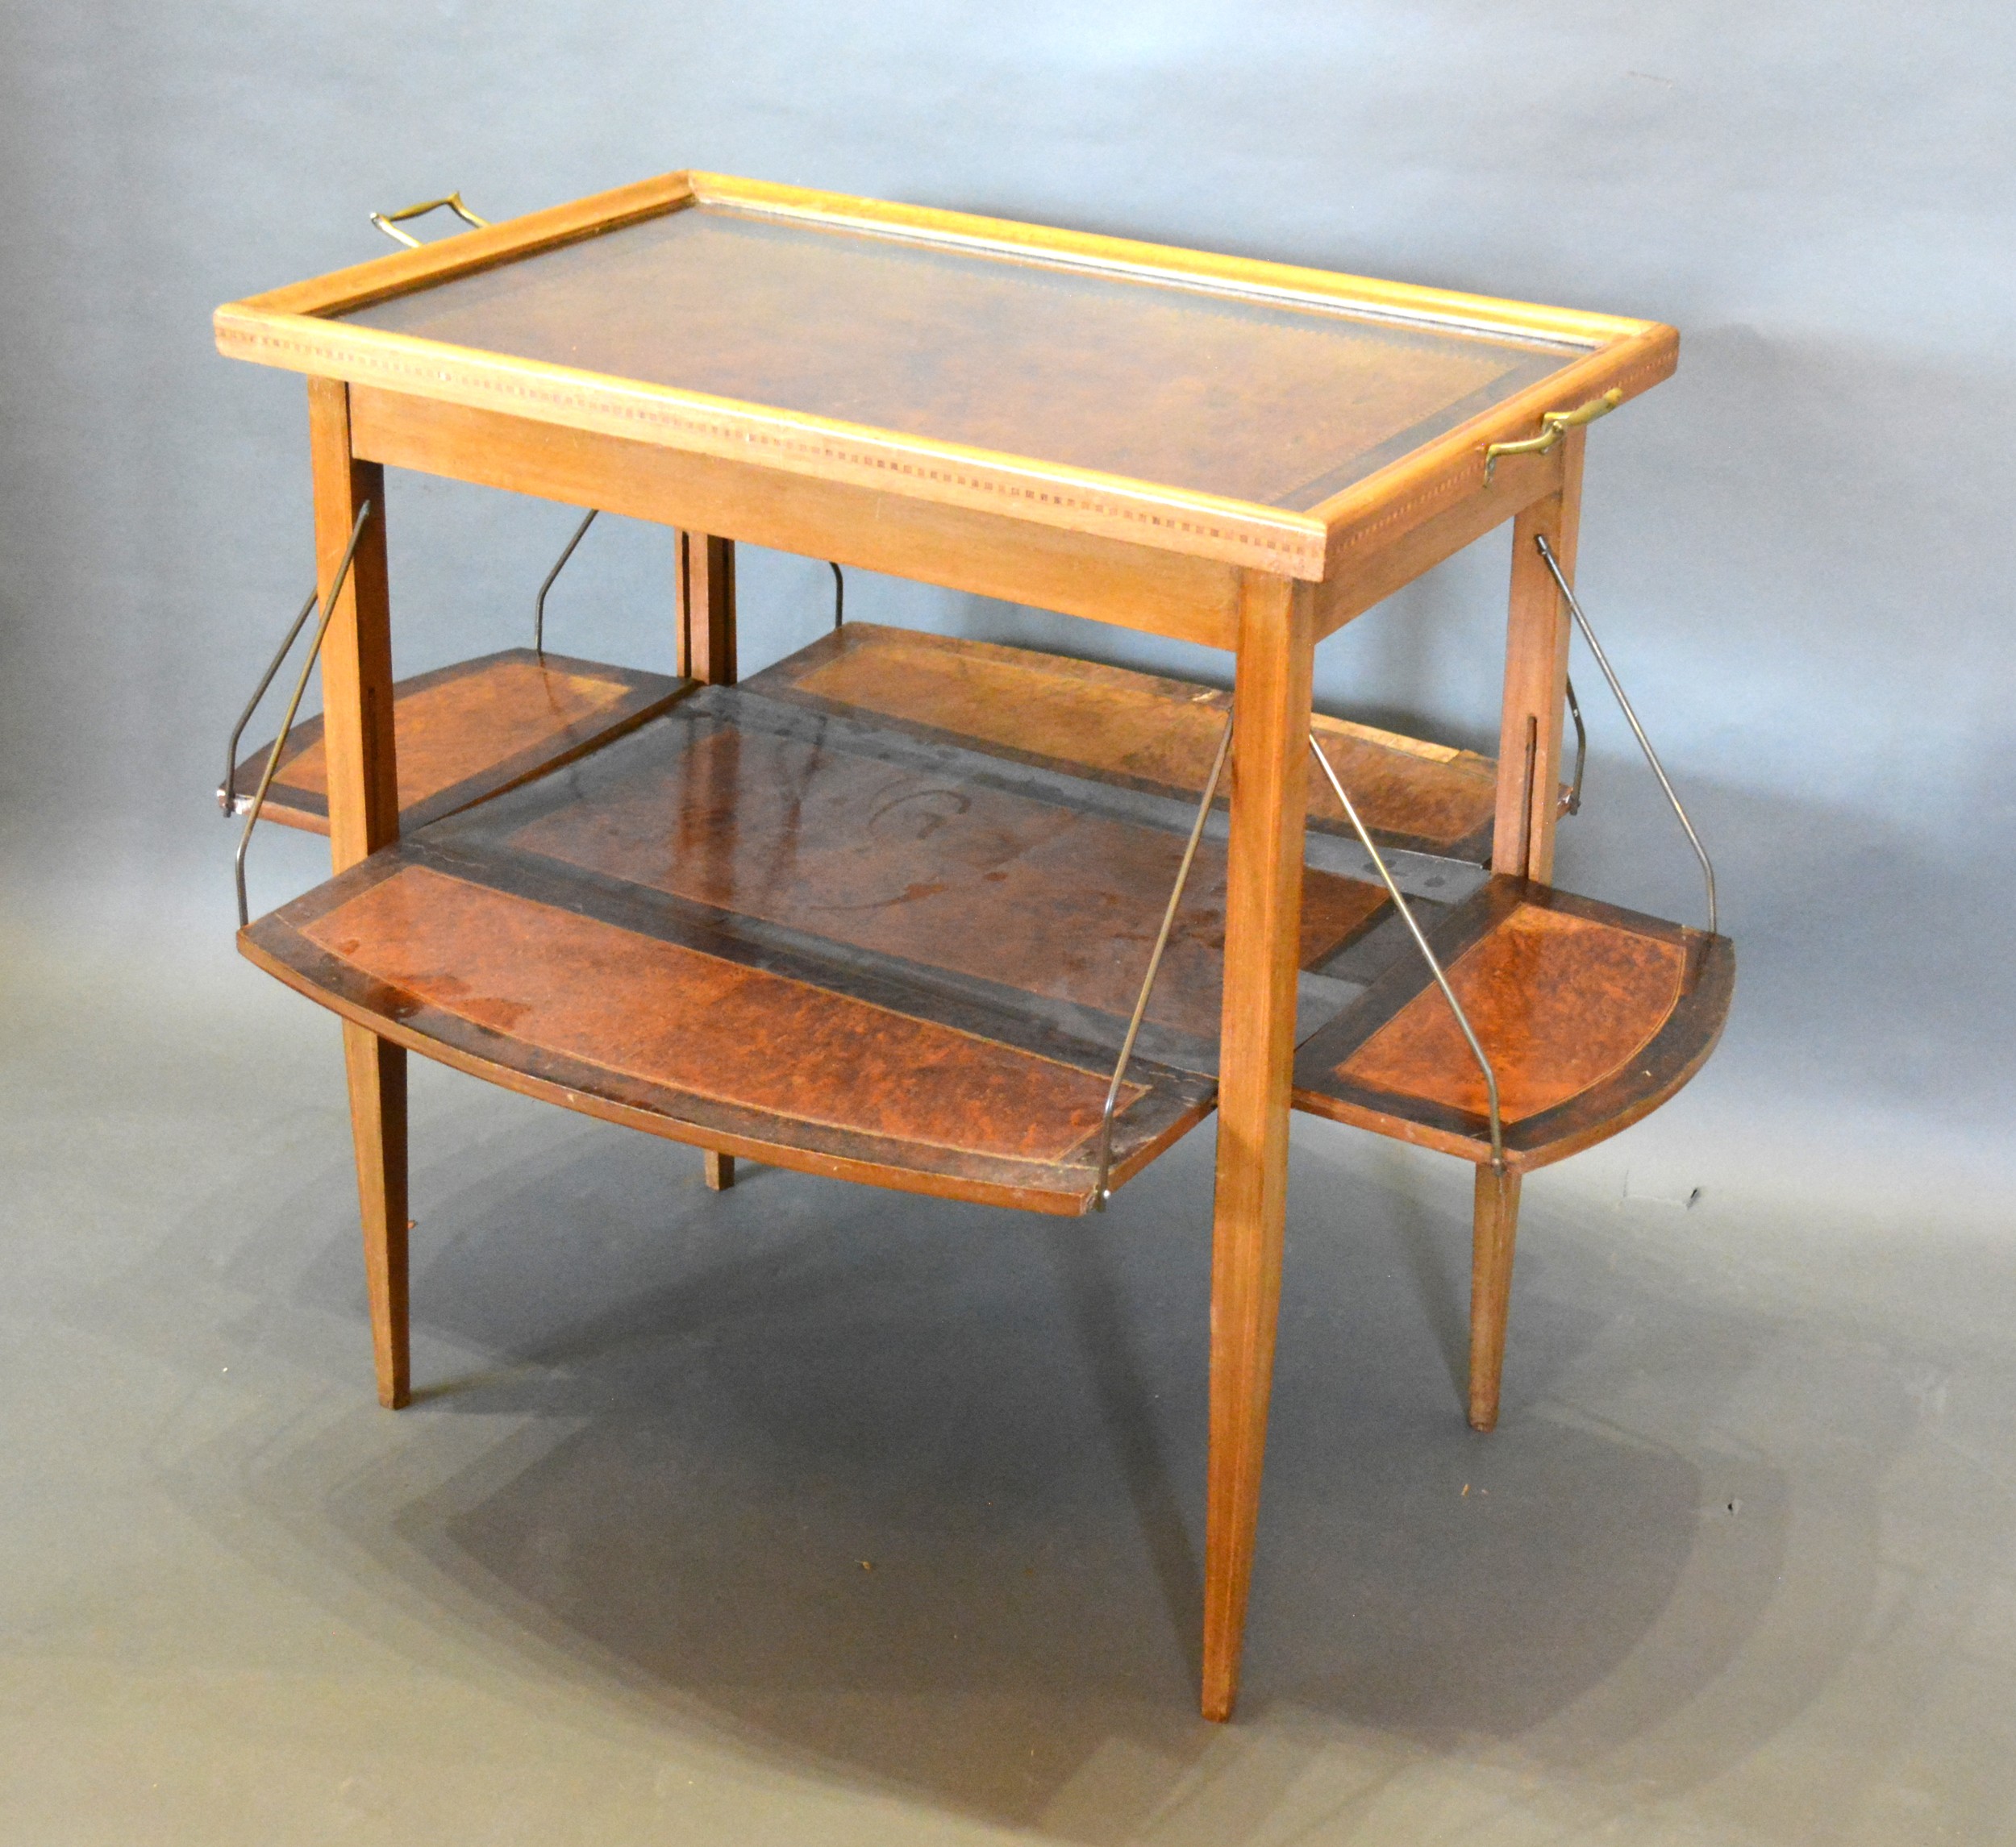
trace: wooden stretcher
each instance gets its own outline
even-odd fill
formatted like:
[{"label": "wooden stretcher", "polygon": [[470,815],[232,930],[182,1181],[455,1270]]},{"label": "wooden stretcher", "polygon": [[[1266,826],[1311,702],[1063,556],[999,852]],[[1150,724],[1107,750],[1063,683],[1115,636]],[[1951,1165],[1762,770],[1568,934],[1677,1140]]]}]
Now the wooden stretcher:
[{"label": "wooden stretcher", "polygon": [[[264,804],[331,835],[335,877],[240,932],[247,955],[343,1017],[381,1399],[407,1399],[404,1053],[706,1149],[717,1179],[736,1154],[911,1191],[1066,1213],[1092,1210],[1214,1109],[1218,1113],[1203,1708],[1225,1718],[1235,1694],[1277,1305],[1289,1109],[1297,1107],[1475,1163],[1471,1421],[1495,1421],[1520,1176],[1637,1121],[1700,1067],[1727,1013],[1734,955],[1711,929],[1687,930],[1552,888],[1584,426],[1672,369],[1669,328],[698,175],[677,175],[427,246],[218,310],[223,351],[309,374],[326,718],[268,759]],[[662,522],[678,532],[676,680],[517,651],[394,685],[384,549],[385,465],[412,468]],[[1501,749],[1495,761],[1313,713],[1312,653],[1322,637],[1505,520],[1514,535]],[[736,684],[734,542],[764,543],[1226,650],[1232,692],[1032,652],[855,624]]]}]

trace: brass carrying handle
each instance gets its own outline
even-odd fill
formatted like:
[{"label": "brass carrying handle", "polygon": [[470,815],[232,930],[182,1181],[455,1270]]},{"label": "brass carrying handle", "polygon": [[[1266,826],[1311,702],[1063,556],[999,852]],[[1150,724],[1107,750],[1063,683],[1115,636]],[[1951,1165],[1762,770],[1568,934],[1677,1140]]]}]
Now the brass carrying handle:
[{"label": "brass carrying handle", "polygon": [[1493,478],[1496,461],[1501,456],[1543,454],[1556,447],[1568,429],[1585,426],[1610,412],[1623,401],[1622,389],[1614,388],[1572,411],[1550,411],[1542,415],[1543,434],[1524,440],[1489,444],[1485,452],[1485,484],[1489,486]]},{"label": "brass carrying handle", "polygon": [[446,207],[473,228],[487,228],[490,223],[467,208],[458,191],[444,197],[412,205],[389,214],[371,212],[369,222],[396,241],[410,248],[421,248],[421,240],[395,227],[400,223]]}]

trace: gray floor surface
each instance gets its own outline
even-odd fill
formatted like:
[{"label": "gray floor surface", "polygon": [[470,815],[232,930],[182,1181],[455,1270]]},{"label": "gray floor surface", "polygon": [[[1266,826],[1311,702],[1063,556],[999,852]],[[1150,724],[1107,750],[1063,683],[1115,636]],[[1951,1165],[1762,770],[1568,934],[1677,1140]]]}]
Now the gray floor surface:
[{"label": "gray floor surface", "polygon": [[1211,1137],[1208,1127],[1124,1192],[1106,1221],[1052,1221],[751,1169],[731,1195],[705,1192],[697,1155],[415,1065],[415,1405],[397,1415],[374,1405],[335,1026],[231,955],[219,903],[199,917],[166,900],[148,936],[7,913],[0,1119],[10,1263],[0,1361],[0,1841],[27,1844],[798,1841],[1897,1843],[2016,1839],[2016,1344],[2007,1327],[2006,1176],[1888,1117],[1760,1129],[1741,1083],[1700,1085],[1652,1123],[1529,1183],[1502,1428],[1479,1438],[1460,1416],[1468,1170],[1320,1124],[1298,1125],[1284,1316],[1243,1704],[1229,1727],[1196,1718]]}]

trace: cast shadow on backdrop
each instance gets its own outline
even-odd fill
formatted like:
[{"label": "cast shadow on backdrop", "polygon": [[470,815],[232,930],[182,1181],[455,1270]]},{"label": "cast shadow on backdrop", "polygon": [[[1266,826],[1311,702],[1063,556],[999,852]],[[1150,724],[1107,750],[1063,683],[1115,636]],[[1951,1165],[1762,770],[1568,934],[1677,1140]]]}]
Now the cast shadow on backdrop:
[{"label": "cast shadow on backdrop", "polygon": [[[436,1388],[395,1431],[360,1397],[354,1418],[227,1432],[176,1471],[181,1502],[236,1547],[258,1542],[243,1500],[287,1535],[260,1562],[409,1649],[416,1620],[636,1708],[725,1733],[743,1750],[1077,1839],[1118,1838],[1197,1778],[1249,1774],[1189,1709],[1201,1508],[1208,1227],[1194,1204],[1209,1138],[1194,1137],[1091,1228],[937,1202],[923,1205],[768,1169],[726,1198],[706,1196],[681,1154],[599,1125],[573,1124],[527,1149],[494,1115],[524,1107],[443,1075],[454,1113],[430,1127],[431,1159],[415,1283],[423,1341],[493,1361]],[[1533,1400],[1530,1383],[1561,1375],[1601,1333],[1600,1318],[1554,1284],[1543,1237],[1528,1253],[1518,1367],[1529,1387],[1493,1445],[1502,1496],[1489,1523],[1452,1524],[1450,1476],[1473,1466],[1446,1344],[1422,1325],[1417,1278],[1392,1253],[1421,1238],[1420,1211],[1372,1161],[1356,1171],[1347,1231],[1333,1185],[1296,1188],[1253,1655],[1253,1703],[1427,1746],[1481,1737],[1517,1741],[1594,1695],[1576,1757],[1668,1720],[1706,1684],[1758,1620],[1778,1570],[1784,1496],[1761,1467],[1741,1483],[1749,1517],[1699,1624],[1687,1676],[1605,1702],[1603,1685],[1671,1602],[1697,1535],[1702,1485],[1685,1456]],[[275,1200],[270,1175],[254,1171],[202,1215],[308,1227],[309,1263],[256,1318],[356,1332],[363,1324],[342,1163]],[[1738,1375],[1748,1335],[1722,1310],[1681,1308],[1687,1338]],[[1442,1264],[1465,1242],[1460,1201],[1425,1227]],[[1677,1787],[1714,1773],[1714,1746],[1669,1768]],[[254,1239],[232,1286],[270,1290]]]}]

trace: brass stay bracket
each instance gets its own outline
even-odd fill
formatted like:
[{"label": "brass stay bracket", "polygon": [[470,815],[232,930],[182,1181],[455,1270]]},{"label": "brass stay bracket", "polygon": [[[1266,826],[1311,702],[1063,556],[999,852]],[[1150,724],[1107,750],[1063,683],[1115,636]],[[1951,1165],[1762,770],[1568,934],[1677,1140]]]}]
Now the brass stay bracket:
[{"label": "brass stay bracket", "polygon": [[1568,430],[1586,426],[1615,409],[1623,401],[1622,390],[1615,388],[1574,410],[1545,412],[1541,419],[1543,428],[1541,435],[1525,440],[1493,443],[1486,449],[1484,479],[1487,487],[1493,479],[1496,461],[1501,456],[1543,454],[1556,447]]}]

